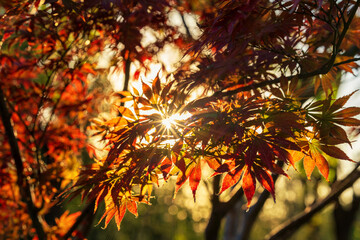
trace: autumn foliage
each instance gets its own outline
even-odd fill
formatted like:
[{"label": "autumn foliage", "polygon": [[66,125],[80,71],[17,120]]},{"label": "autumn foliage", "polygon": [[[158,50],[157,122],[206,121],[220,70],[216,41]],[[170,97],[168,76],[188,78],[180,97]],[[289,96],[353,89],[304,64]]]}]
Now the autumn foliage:
[{"label": "autumn foliage", "polygon": [[[81,195],[82,200],[94,203],[94,213],[100,203],[105,202],[105,210],[101,219],[105,219],[105,228],[113,217],[118,227],[127,211],[137,216],[137,204],[151,202],[153,184],[160,185],[172,177],[176,179],[175,194],[187,181],[195,199],[198,185],[204,179],[222,175],[221,185],[218,194],[225,194],[233,187],[240,185],[250,208],[257,184],[267,190],[275,200],[274,175],[287,175],[286,168],[295,168],[296,162],[302,162],[308,180],[315,169],[328,181],[330,158],[353,161],[339,148],[340,144],[352,144],[344,127],[358,127],[360,122],[356,117],[360,112],[360,108],[345,106],[352,94],[336,98],[335,91],[343,74],[355,72],[359,67],[350,49],[360,48],[358,25],[360,20],[356,14],[360,1],[317,1],[309,0],[277,1],[256,0],[252,1],[235,1],[225,0],[200,6],[192,1],[149,1],[111,0],[105,1],[37,0],[33,1],[0,1],[2,12],[0,26],[0,53],[1,103],[0,148],[1,166],[0,191],[1,195],[0,234],[11,238],[31,236],[35,239],[59,239],[73,232],[68,232],[80,213],[53,216],[52,209],[64,198],[71,198]],[[125,89],[112,95],[116,115],[111,118],[98,117],[100,102],[109,97],[96,87],[96,80],[115,70],[97,67],[97,63],[106,49],[113,52],[110,65],[125,75]],[[149,82],[141,78],[141,88],[129,87],[129,81],[138,79],[140,74],[149,71],[149,62],[167,43],[183,50],[184,57],[174,73],[163,72]],[[199,39],[179,33],[168,21],[168,13],[174,10],[183,13],[198,14],[202,33]],[[108,154],[104,157],[98,156],[89,144],[90,135],[100,137]],[[152,31],[156,39],[145,46],[142,42],[144,31]],[[94,158],[93,163],[80,166],[83,153]],[[136,62],[137,70],[130,77],[130,66]],[[55,219],[52,224],[47,220],[49,215]]]}]

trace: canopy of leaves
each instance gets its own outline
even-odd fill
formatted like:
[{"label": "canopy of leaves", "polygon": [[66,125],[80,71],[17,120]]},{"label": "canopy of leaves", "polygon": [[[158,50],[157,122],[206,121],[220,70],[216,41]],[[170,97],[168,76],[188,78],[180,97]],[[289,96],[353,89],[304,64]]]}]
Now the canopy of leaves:
[{"label": "canopy of leaves", "polygon": [[[126,208],[132,213],[136,202],[149,202],[152,186],[174,175],[177,179],[175,193],[188,180],[195,199],[197,187],[202,177],[203,166],[207,165],[214,171],[213,175],[222,174],[223,178],[220,194],[236,184],[240,184],[250,205],[255,192],[257,182],[275,197],[274,182],[271,173],[287,175],[282,168],[282,163],[292,166],[298,161],[302,161],[308,179],[316,166],[326,180],[329,174],[328,157],[351,160],[337,145],[344,143],[351,144],[342,126],[359,126],[360,121],[352,117],[360,114],[360,107],[343,108],[350,95],[333,101],[332,86],[337,80],[342,71],[350,72],[359,65],[340,53],[340,49],[345,49],[350,45],[346,34],[351,28],[350,21],[357,21],[355,15],[359,3],[345,1],[324,3],[311,1],[221,1],[216,5],[219,10],[203,16],[203,35],[186,53],[196,57],[196,71],[190,71],[192,64],[185,64],[174,76],[175,80],[170,76],[162,83],[158,77],[153,80],[152,86],[142,82],[142,89],[119,93],[127,107],[118,104],[119,117],[103,122],[96,121],[90,128],[101,134],[109,149],[107,156],[81,172],[79,181],[74,186],[75,193],[91,199],[96,198],[96,204],[105,199],[107,210],[104,215],[106,226],[114,214],[118,226]],[[316,92],[325,92],[325,100],[313,100],[304,104],[309,92]],[[194,99],[191,92],[205,90],[203,94]]]},{"label": "canopy of leaves", "polygon": [[[278,1],[257,0],[251,1],[222,0],[215,3],[206,2],[202,5],[193,1],[77,0],[34,0],[30,1],[1,1],[0,42],[1,115],[0,138],[1,176],[0,180],[1,208],[6,214],[0,215],[0,225],[12,218],[11,227],[0,227],[3,236],[35,237],[33,226],[39,239],[45,236],[55,239],[65,236],[78,215],[66,212],[58,217],[54,226],[40,219],[50,212],[55,203],[52,199],[65,189],[77,174],[76,165],[85,147],[91,157],[94,150],[87,147],[86,129],[102,138],[106,145],[107,157],[96,157],[95,163],[82,168],[78,178],[65,196],[81,194],[82,198],[95,202],[95,212],[100,202],[105,202],[105,227],[114,217],[118,228],[127,210],[137,216],[137,203],[150,203],[153,184],[176,177],[175,193],[188,181],[195,200],[198,186],[205,174],[204,166],[212,168],[211,176],[221,174],[223,178],[219,194],[238,184],[244,191],[249,207],[258,184],[275,196],[273,174],[287,175],[282,165],[294,166],[295,162],[302,161],[308,179],[316,167],[326,180],[329,173],[328,157],[351,160],[337,145],[345,143],[351,144],[343,126],[359,126],[360,122],[354,117],[360,113],[360,107],[344,107],[351,95],[334,98],[333,88],[339,81],[342,74],[358,68],[357,59],[346,53],[354,46],[360,47],[358,26],[359,18],[356,14],[360,1],[316,1],[310,0]],[[138,63],[139,67],[133,77],[137,79],[140,71],[148,70],[148,62],[168,43],[176,45],[186,54],[177,71],[162,78],[158,76],[150,83],[142,82],[141,88],[117,93],[116,117],[104,120],[96,117],[89,126],[89,119],[98,114],[100,92],[96,91],[90,80],[111,70],[95,66],[102,52],[108,49],[113,53],[110,64],[128,76],[130,63]],[[191,12],[200,16],[199,26],[203,31],[199,40],[192,39],[190,31],[184,37],[169,22],[169,13],[172,9],[182,13]],[[144,31],[151,29],[156,39],[146,46],[141,42]],[[22,222],[21,232],[16,222]]]}]

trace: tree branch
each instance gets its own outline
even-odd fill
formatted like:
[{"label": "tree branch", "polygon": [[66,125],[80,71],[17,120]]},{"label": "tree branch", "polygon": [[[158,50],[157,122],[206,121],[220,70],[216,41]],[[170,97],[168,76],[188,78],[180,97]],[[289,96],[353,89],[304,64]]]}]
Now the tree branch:
[{"label": "tree branch", "polygon": [[[228,91],[223,91],[215,92],[212,96],[208,97],[200,98],[202,99],[195,100],[188,105],[185,109],[189,109],[197,107],[216,99],[219,99],[225,97],[234,95],[241,92],[253,90],[254,89],[272,85],[273,84],[281,83],[279,82],[284,79],[288,81],[296,78],[301,79],[305,79],[313,77],[321,74],[325,74],[329,72],[335,64],[334,64],[336,57],[339,53],[339,49],[343,41],[353,19],[360,4],[360,0],[358,0],[352,9],[349,15],[348,21],[344,23],[344,28],[339,37],[337,43],[334,43],[334,49],[332,55],[328,61],[323,65],[317,69],[313,71],[305,73],[300,73],[296,75],[288,76],[284,76],[270,80],[267,80],[240,87],[236,89]],[[337,62],[336,66],[341,65]],[[343,64],[347,61],[340,63]]]},{"label": "tree branch", "polygon": [[339,38],[338,42],[336,46],[336,52],[332,54],[336,56],[340,48],[342,42],[345,37],[346,34],[355,15],[360,4],[360,0],[357,0],[354,6],[349,15],[348,21],[344,23],[344,28]]},{"label": "tree branch", "polygon": [[[244,221],[241,227],[240,233],[237,235],[237,239],[241,240],[245,240],[249,239],[250,234],[256,219],[264,205],[266,201],[270,195],[269,191],[265,190],[261,193],[261,194],[256,204],[251,207],[248,212],[246,212],[244,217]],[[272,174],[274,184],[274,186],[279,176],[278,174]],[[280,165],[283,165],[283,161],[282,164]]]},{"label": "tree branch", "polygon": [[129,86],[130,74],[130,70],[131,62],[130,57],[129,55],[127,59],[126,57],[125,64],[125,71],[124,84],[123,91],[127,91]]},{"label": "tree branch", "polygon": [[17,183],[19,187],[20,191],[21,200],[26,203],[28,209],[28,213],[31,217],[32,223],[40,240],[47,239],[43,228],[39,220],[37,215],[38,211],[34,205],[32,200],[31,195],[30,187],[28,182],[24,176],[24,171],[23,164],[18,144],[17,140],[15,136],[13,127],[11,123],[11,116],[8,110],[6,103],[5,96],[1,88],[0,89],[0,112],[2,120],[5,130],[11,149],[11,153],[15,163],[17,175]]},{"label": "tree branch", "polygon": [[265,238],[267,240],[275,240],[289,239],[290,236],[303,225],[309,221],[314,215],[320,211],[329,204],[338,198],[340,194],[353,184],[356,180],[360,178],[360,171],[357,170],[360,164],[360,161],[356,166],[354,170],[344,179],[340,181],[335,182],[332,186],[331,192],[324,199],[316,201],[314,204],[304,209],[304,211],[293,217],[269,233]]},{"label": "tree branch", "polygon": [[220,181],[220,175],[218,175],[213,178],[218,178],[214,180],[214,190],[217,189],[214,193],[215,195],[213,196],[212,203],[213,203],[212,210],[208,224],[205,231],[205,236],[206,240],[214,240],[218,239],[218,235],[220,228],[221,222],[228,212],[234,208],[236,204],[242,197],[244,193],[242,188],[239,189],[231,198],[231,199],[226,202],[220,202],[217,193],[219,191]]},{"label": "tree branch", "polygon": [[214,178],[213,185],[213,192],[211,201],[212,203],[212,209],[210,217],[207,226],[205,230],[205,239],[208,240],[216,240],[218,237],[218,233],[220,228],[221,222],[221,221],[224,216],[223,210],[221,206],[221,202],[219,200],[218,191],[219,193],[220,179],[220,175],[216,175]]},{"label": "tree branch", "polygon": [[351,63],[352,62],[359,61],[360,59],[360,58],[354,58],[350,59],[340,62],[334,64],[333,66],[338,66],[344,64]]}]

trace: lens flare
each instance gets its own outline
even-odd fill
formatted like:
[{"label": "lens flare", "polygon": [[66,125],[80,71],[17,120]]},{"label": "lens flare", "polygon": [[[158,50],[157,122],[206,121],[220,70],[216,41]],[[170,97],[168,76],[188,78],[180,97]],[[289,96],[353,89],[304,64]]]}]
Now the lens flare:
[{"label": "lens flare", "polygon": [[163,119],[162,122],[162,124],[166,127],[164,128],[169,129],[173,127],[174,126],[176,126],[176,121],[178,120],[176,114],[174,115],[172,115]]},{"label": "lens flare", "polygon": [[189,113],[182,113],[184,114],[175,113],[175,114],[168,116],[164,116],[162,121],[162,125],[167,129],[169,130],[170,129],[175,128],[180,124],[178,123],[184,120],[185,120],[191,116],[191,114]]}]

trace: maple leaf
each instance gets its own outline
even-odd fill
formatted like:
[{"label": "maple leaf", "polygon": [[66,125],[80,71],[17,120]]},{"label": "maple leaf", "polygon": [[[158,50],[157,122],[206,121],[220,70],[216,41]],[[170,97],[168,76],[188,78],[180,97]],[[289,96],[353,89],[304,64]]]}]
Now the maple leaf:
[{"label": "maple leaf", "polygon": [[[7,216],[23,215],[18,238],[27,238],[34,235],[31,229],[35,228],[38,238],[45,238],[46,219],[43,223],[36,221],[53,206],[50,199],[72,181],[77,181],[65,196],[73,197],[81,193],[82,200],[95,201],[95,212],[101,202],[105,201],[105,227],[114,217],[118,229],[127,210],[137,216],[137,203],[149,203],[153,187],[162,178],[176,177],[175,195],[188,179],[194,199],[200,182],[207,171],[203,171],[204,161],[213,171],[212,176],[223,174],[220,194],[239,183],[243,190],[249,207],[256,190],[256,181],[275,198],[274,174],[286,174],[281,164],[295,166],[293,162],[303,160],[305,172],[309,180],[316,167],[327,180],[329,176],[329,157],[351,160],[337,145],[344,143],[352,144],[343,127],[358,127],[360,122],[356,117],[360,112],[358,107],[344,107],[352,94],[333,100],[332,93],[338,86],[343,72],[356,73],[358,59],[347,55],[352,46],[359,46],[359,19],[356,13],[358,3],[346,1],[220,1],[215,5],[210,1],[200,5],[194,1],[95,1],[37,1],[0,1],[2,5],[0,28],[1,44],[0,61],[2,116],[0,131],[8,134],[0,140],[0,156],[9,165],[1,166],[0,186],[6,196],[13,191],[14,200],[10,209],[18,212],[6,211]],[[147,75],[159,52],[172,43],[188,56],[180,60],[174,73],[159,72],[152,82],[142,80],[138,88],[107,95],[103,75],[124,73],[125,90],[133,78]],[[201,36],[195,40],[189,29],[187,38],[169,23],[169,12],[185,13],[200,19]],[[108,155],[103,158],[98,157],[93,148],[88,154],[95,156],[95,163],[82,169],[78,178],[74,177],[87,145],[87,130],[94,136],[100,136]],[[98,115],[103,102],[115,101],[116,115],[109,118],[97,117],[89,127],[89,118]],[[326,99],[301,105],[308,97],[307,86],[325,94]],[[74,222],[77,215],[68,215],[67,211],[58,221],[58,232],[65,233],[64,221]],[[100,66],[99,56],[108,49],[112,54],[108,67]],[[153,32],[154,41],[147,45],[142,41],[146,31]],[[17,173],[10,171],[8,166],[17,166]],[[25,208],[22,199],[30,199]],[[0,232],[10,228],[0,225]],[[29,210],[39,208],[34,214]]]},{"label": "maple leaf", "polygon": [[251,201],[255,193],[256,182],[254,173],[251,171],[250,171],[249,167],[246,167],[242,181],[242,187],[244,191],[245,195],[247,199],[247,206],[249,209],[251,202]]}]

